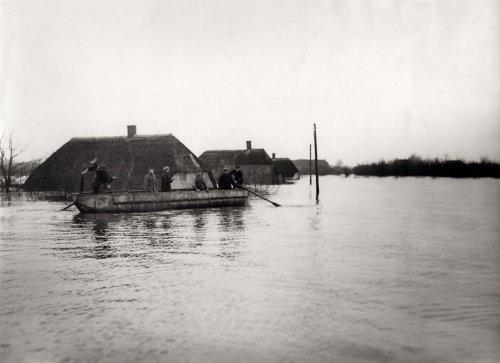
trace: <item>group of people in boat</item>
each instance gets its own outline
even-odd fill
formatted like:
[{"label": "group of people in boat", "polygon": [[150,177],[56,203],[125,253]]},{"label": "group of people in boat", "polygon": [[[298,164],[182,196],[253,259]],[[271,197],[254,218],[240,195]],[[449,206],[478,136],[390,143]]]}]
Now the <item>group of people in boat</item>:
[{"label": "group of people in boat", "polygon": [[166,165],[163,169],[162,177],[161,175],[159,186],[159,190],[158,189],[158,181],[154,171],[154,169],[150,169],[148,173],[144,176],[144,189],[148,192],[155,192],[160,191],[163,192],[167,192],[171,191],[171,184],[176,177],[170,174],[170,167]]},{"label": "group of people in boat", "polygon": [[[170,166],[164,166],[159,183],[153,168],[151,168],[144,178],[144,190],[148,192],[168,192],[172,190],[171,185],[176,176],[170,174]],[[82,173],[82,176],[88,172],[94,171],[95,173],[91,183],[92,187],[94,193],[99,193],[103,189],[110,188],[110,183],[117,179],[108,173],[104,164],[98,165],[96,159],[94,159]],[[228,167],[224,167],[222,172],[217,181],[217,188],[226,190],[237,188],[244,183],[243,174],[238,164],[230,172]],[[199,169],[194,180],[193,189],[197,191],[203,191],[210,192],[203,177],[203,171]]]},{"label": "group of people in boat", "polygon": [[217,181],[218,187],[220,189],[231,189],[235,188],[239,185],[243,185],[243,173],[237,164],[234,169],[230,172],[226,166],[223,170]]}]

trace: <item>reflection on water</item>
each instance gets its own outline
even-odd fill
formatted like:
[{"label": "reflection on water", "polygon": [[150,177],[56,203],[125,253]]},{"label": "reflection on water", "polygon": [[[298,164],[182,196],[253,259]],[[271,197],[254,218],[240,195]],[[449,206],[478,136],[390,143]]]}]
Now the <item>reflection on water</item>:
[{"label": "reflection on water", "polygon": [[223,232],[235,233],[240,233],[244,232],[244,227],[245,229],[244,223],[243,214],[245,210],[244,208],[221,208],[217,210],[217,214],[219,218],[219,230]]},{"label": "reflection on water", "polygon": [[11,206],[11,204],[13,196],[10,194],[1,194],[0,201],[0,206],[4,207],[9,206]]},{"label": "reflection on water", "polygon": [[148,216],[149,217],[144,218],[144,222],[143,222],[146,229],[151,229],[151,230],[155,228],[156,226],[156,219]]},{"label": "reflection on water", "polygon": [[206,230],[207,217],[205,215],[205,211],[204,211],[200,209],[193,209],[190,214],[193,218],[193,227],[198,237],[204,238],[203,237],[203,236]]},{"label": "reflection on water", "polygon": [[[81,232],[82,228],[92,232],[91,236],[93,237],[91,245],[83,245],[77,248],[66,249],[56,245],[55,250],[73,254],[74,257],[81,257],[108,258],[118,257],[135,252],[134,256],[141,254],[140,250],[145,242],[149,247],[160,248],[166,253],[177,254],[196,254],[200,252],[196,249],[205,244],[210,244],[218,250],[213,252],[217,256],[227,259],[233,259],[242,252],[236,249],[246,238],[245,229],[244,208],[217,208],[215,209],[196,209],[144,214],[78,214],[73,217],[73,222],[71,226]],[[215,224],[218,229],[213,229]],[[206,225],[212,223],[211,227]],[[123,252],[124,248],[128,252]]]},{"label": "reflection on water", "polygon": [[316,231],[319,229],[321,221],[321,204],[318,202],[316,202],[316,207],[314,208],[310,208],[309,214],[308,217],[309,223],[309,227],[311,231]]},{"label": "reflection on water", "polygon": [[0,198],[0,361],[62,361],[67,360],[100,361],[345,361],[349,362],[424,361],[500,361],[500,290],[498,282],[500,247],[499,181],[491,180],[341,178],[323,177],[319,204],[306,178],[293,185],[284,185],[271,198],[283,205],[280,209],[258,199],[252,199],[248,208],[195,209],[142,214],[82,215],[74,211],[60,212],[63,203]]}]

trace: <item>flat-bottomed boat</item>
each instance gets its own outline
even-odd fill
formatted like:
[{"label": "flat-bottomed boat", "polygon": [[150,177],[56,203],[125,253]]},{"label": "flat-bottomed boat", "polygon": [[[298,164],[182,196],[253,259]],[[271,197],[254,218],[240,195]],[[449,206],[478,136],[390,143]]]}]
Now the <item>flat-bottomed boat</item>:
[{"label": "flat-bottomed boat", "polygon": [[81,213],[132,213],[158,211],[173,209],[198,208],[206,208],[236,206],[243,206],[248,205],[248,191],[238,189],[226,190],[219,190],[215,189],[208,192],[204,191],[186,190],[175,190],[168,192],[147,192],[143,191],[100,193],[88,193],[78,194],[74,203]]}]

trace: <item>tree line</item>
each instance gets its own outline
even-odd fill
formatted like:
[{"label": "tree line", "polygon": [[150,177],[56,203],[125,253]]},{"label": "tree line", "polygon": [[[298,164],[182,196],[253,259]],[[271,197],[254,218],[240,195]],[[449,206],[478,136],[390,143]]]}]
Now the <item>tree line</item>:
[{"label": "tree line", "polygon": [[485,157],[478,161],[467,162],[461,159],[441,159],[437,158],[433,159],[423,159],[417,155],[413,155],[406,159],[396,159],[389,161],[382,160],[371,163],[359,164],[353,167],[345,166],[339,160],[335,165],[331,167],[331,174],[338,175],[343,174],[347,176],[351,174],[362,176],[376,176],[380,177],[389,176],[395,176],[400,177],[409,176],[420,177],[418,176],[465,178],[478,178],[485,177],[500,178],[500,164],[492,161]]}]

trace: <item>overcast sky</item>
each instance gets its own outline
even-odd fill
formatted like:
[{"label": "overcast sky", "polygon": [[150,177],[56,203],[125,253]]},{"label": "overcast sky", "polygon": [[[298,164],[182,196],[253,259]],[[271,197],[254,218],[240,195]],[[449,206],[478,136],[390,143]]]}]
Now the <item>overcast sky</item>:
[{"label": "overcast sky", "polygon": [[0,117],[1,129],[11,133],[19,144],[29,144],[23,159],[46,157],[73,136],[103,136],[126,135],[126,124],[137,124],[139,134],[172,133],[198,155],[206,149],[244,149],[245,140],[252,140],[254,146],[292,158],[307,158],[313,122],[318,124],[319,154],[331,163],[341,159],[350,164],[412,155],[461,157],[476,160],[483,154],[500,161],[500,2],[496,0],[342,0],[318,1],[266,0],[258,1],[220,0],[138,1],[114,0],[1,0],[1,104]]}]

